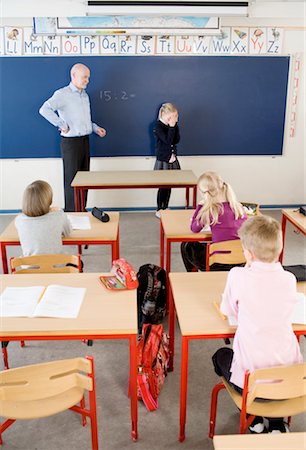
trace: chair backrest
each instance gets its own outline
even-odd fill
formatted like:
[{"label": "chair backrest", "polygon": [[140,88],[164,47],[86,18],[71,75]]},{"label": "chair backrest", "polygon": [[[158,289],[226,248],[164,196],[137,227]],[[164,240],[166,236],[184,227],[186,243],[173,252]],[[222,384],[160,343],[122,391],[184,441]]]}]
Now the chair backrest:
[{"label": "chair backrest", "polygon": [[246,262],[242,246],[240,239],[232,240],[213,243],[207,244],[206,271],[209,271],[209,266],[215,263],[233,265],[237,264],[242,264]]},{"label": "chair backrest", "polygon": [[[52,402],[53,413],[61,411],[67,406],[67,396],[75,403],[70,393],[77,394],[81,399],[85,390],[92,391],[94,387],[92,374],[93,372],[93,361],[91,357],[85,358],[76,358],[31,365],[18,368],[10,369],[0,372],[0,415],[4,417],[9,417],[23,419],[34,417],[43,417],[47,415],[44,409],[44,403],[39,403],[40,401],[45,402],[46,408],[48,400]],[[15,406],[17,418],[11,416]]]},{"label": "chair backrest", "polygon": [[[36,255],[24,257],[11,258],[10,260],[12,273],[18,274],[33,273],[52,273],[54,272],[59,273],[82,272],[80,255],[56,254],[42,254],[40,255]],[[74,266],[71,266],[66,264],[70,264]]]},{"label": "chair backrest", "polygon": [[252,202],[241,202],[241,203],[243,206],[248,217],[249,215],[249,217],[260,214],[260,209],[259,211],[260,206],[258,203]]},{"label": "chair backrest", "polygon": [[306,363],[302,364],[297,364],[289,366],[279,366],[270,368],[258,369],[248,376],[248,390],[247,405],[249,406],[254,400],[257,397],[273,400],[286,400],[300,397],[304,398],[305,408],[306,411]]}]

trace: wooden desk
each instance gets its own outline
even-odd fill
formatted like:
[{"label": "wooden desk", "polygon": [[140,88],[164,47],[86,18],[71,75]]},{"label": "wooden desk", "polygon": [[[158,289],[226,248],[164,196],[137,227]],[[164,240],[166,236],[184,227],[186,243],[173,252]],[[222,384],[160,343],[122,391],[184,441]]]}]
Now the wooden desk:
[{"label": "wooden desk", "polygon": [[[188,366],[188,353],[189,341],[195,339],[203,339],[230,338],[234,336],[236,327],[230,327],[227,320],[223,320],[216,310],[213,304],[214,301],[221,302],[221,293],[223,293],[228,272],[198,272],[194,273],[169,273],[170,286],[169,321],[170,349],[170,361],[169,366],[171,371],[173,367],[175,324],[175,312],[176,312],[182,336],[181,375],[180,402],[180,429],[179,440],[184,442],[185,436],[186,410]],[[302,325],[293,324],[294,333],[298,336],[306,334],[306,324]],[[306,293],[306,282],[298,283],[298,291]]]},{"label": "wooden desk", "polygon": [[[104,223],[93,217],[91,213],[69,213],[67,214],[82,215],[87,215],[90,219],[91,229],[85,230],[73,230],[69,236],[63,238],[63,245],[79,245],[79,253],[81,253],[81,245],[91,244],[92,245],[111,245],[112,251],[112,260],[119,258],[119,212],[109,212],[110,222]],[[16,246],[20,245],[18,234],[13,220],[0,235],[0,245],[3,271],[4,275],[8,273],[8,265],[6,247],[9,246]]]},{"label": "wooden desk", "polygon": [[245,434],[234,435],[214,436],[213,441],[215,450],[301,450],[306,449],[306,432],[301,432],[299,433],[273,434],[262,434],[258,435],[252,434],[245,435]]},{"label": "wooden desk", "polygon": [[[191,220],[195,210],[192,210],[167,210],[161,211],[160,228],[160,266],[166,269],[167,273],[170,273],[171,259],[171,243],[175,242],[192,241],[211,241],[211,232],[206,232],[195,233],[190,230]],[[166,268],[164,265],[165,241],[166,243]]]},{"label": "wooden desk", "polygon": [[282,226],[283,244],[283,248],[280,257],[280,261],[282,264],[283,258],[284,249],[285,241],[285,237],[287,221],[288,221],[296,228],[305,236],[306,234],[306,216],[305,216],[297,211],[292,209],[283,209],[282,212]]},{"label": "wooden desk", "polygon": [[193,189],[193,207],[196,208],[197,186],[197,178],[191,170],[177,170],[173,171],[169,170],[149,171],[78,171],[71,184],[74,189],[75,207],[77,211],[85,211],[85,204],[84,191],[91,189],[125,189],[167,188],[186,188],[186,207],[189,207],[189,188]]},{"label": "wooden desk", "polygon": [[0,341],[25,340],[54,340],[111,339],[125,339],[129,340],[130,362],[129,376],[130,382],[130,396],[132,431],[132,439],[137,440],[137,390],[136,385],[137,369],[136,348],[137,324],[137,307],[136,290],[118,291],[109,291],[101,283],[98,277],[102,274],[92,273],[74,273],[64,274],[59,273],[55,274],[46,274],[0,275],[0,293],[8,286],[12,287],[55,284],[86,288],[86,294],[80,310],[79,316],[75,319],[39,318],[13,318],[1,317]]}]

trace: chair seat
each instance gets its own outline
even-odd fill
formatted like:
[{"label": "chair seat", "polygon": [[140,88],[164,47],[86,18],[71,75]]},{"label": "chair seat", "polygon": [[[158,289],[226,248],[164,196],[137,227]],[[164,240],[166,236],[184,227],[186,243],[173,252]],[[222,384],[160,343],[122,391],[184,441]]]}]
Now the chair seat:
[{"label": "chair seat", "polygon": [[[250,407],[247,407],[247,413],[251,415],[261,416],[274,418],[288,416],[293,416],[304,412],[306,408],[306,397],[297,397],[290,399],[286,400],[268,401],[256,401],[251,404]],[[223,382],[236,405],[241,411],[242,408],[242,397],[223,377],[222,380]]]},{"label": "chair seat", "polygon": [[0,416],[3,417],[13,419],[33,419],[50,416],[66,410],[80,402],[84,394],[84,389],[79,387],[74,387],[67,391],[51,397],[48,397],[46,391],[46,398],[28,401],[8,401],[2,400],[0,406]]}]

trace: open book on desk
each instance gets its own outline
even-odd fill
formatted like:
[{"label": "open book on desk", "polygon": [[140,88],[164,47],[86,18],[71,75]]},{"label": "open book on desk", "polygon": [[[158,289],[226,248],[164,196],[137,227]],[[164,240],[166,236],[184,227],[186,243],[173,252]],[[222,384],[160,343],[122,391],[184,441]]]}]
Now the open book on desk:
[{"label": "open book on desk", "polygon": [[[306,296],[302,293],[297,293],[297,303],[293,313],[293,318],[292,323],[295,324],[306,324]],[[218,302],[214,302],[214,305],[219,315],[222,317],[223,321],[227,319],[230,326],[237,326],[237,318],[234,316],[226,316],[221,312],[220,305]]]},{"label": "open book on desk", "polygon": [[48,287],[42,286],[20,287],[7,287],[0,296],[0,317],[43,317],[66,318],[77,318],[86,290],[85,288],[79,288],[56,285],[49,285]]}]

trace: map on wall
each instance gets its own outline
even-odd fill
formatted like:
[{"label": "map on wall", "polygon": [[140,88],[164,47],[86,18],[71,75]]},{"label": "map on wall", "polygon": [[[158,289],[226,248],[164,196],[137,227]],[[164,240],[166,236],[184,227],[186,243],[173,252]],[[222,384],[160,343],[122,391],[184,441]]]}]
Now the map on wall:
[{"label": "map on wall", "polygon": [[207,34],[212,31],[217,32],[219,29],[219,18],[215,17],[170,16],[102,16],[98,17],[90,16],[85,17],[66,17],[62,18],[46,17],[38,17],[34,18],[34,33],[38,34],[57,35],[61,34],[68,35],[84,35],[107,34],[120,34],[124,33],[129,34],[197,34],[195,35]]}]

